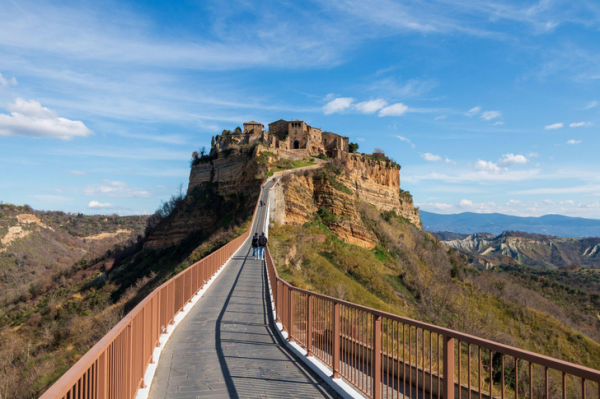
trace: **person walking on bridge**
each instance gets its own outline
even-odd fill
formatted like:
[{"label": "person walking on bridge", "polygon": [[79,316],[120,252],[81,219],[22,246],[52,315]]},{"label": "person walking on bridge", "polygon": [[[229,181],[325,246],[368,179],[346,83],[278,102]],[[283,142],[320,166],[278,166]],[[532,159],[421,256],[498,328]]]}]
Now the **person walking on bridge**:
[{"label": "person walking on bridge", "polygon": [[261,236],[260,236],[258,240],[259,250],[259,259],[265,260],[264,259],[264,249],[268,242],[267,237],[266,238],[264,231]]},{"label": "person walking on bridge", "polygon": [[260,238],[256,232],[252,239],[251,245],[253,248],[253,256],[256,260],[259,253],[259,238]]}]

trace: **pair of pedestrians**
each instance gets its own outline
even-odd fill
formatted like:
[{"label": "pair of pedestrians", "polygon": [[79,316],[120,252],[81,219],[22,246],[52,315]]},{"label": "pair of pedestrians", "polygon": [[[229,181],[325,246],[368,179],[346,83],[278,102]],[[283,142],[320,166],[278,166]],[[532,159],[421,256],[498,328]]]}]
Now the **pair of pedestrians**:
[{"label": "pair of pedestrians", "polygon": [[263,259],[264,261],[264,249],[268,242],[267,238],[263,232],[260,236],[256,232],[252,239],[252,243],[251,244],[253,248],[253,257],[256,259]]}]

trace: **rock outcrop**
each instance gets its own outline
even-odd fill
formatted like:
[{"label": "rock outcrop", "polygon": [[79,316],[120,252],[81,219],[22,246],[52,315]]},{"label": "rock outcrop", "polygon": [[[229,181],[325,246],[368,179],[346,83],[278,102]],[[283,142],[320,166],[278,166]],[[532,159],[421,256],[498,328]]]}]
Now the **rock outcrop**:
[{"label": "rock outcrop", "polygon": [[285,179],[283,189],[276,188],[272,193],[271,207],[275,209],[272,216],[276,222],[296,225],[300,225],[312,220],[317,212],[332,232],[344,242],[372,249],[376,245],[363,225],[356,207],[356,200],[367,202],[382,211],[394,211],[420,228],[419,210],[414,209],[411,196],[400,189],[399,166],[386,159],[378,159],[358,154],[347,154],[334,166],[326,170],[309,173],[294,174]]},{"label": "rock outcrop", "polygon": [[261,181],[257,176],[260,172],[261,166],[256,161],[256,148],[243,148],[232,151],[220,152],[215,155],[196,162],[192,165],[187,193],[180,209],[160,224],[149,235],[144,247],[148,249],[155,249],[177,244],[193,233],[206,233],[210,232],[227,221],[233,221],[232,216],[242,220],[252,213],[253,207],[257,200]]},{"label": "rock outcrop", "polygon": [[321,179],[311,174],[305,175],[293,176],[286,184],[283,192],[285,213],[284,220],[286,224],[300,225],[309,221],[319,210],[324,209],[331,214],[327,219],[327,227],[342,240],[348,243],[372,249],[375,245],[362,225],[360,217],[355,207],[355,199],[353,195],[343,192],[332,186],[327,179]]},{"label": "rock outcrop", "polygon": [[342,159],[342,165],[347,173],[339,176],[339,180],[343,183],[360,199],[373,205],[381,211],[393,211],[407,219],[416,226],[421,226],[418,210],[415,210],[411,195],[400,189],[400,166],[389,160],[375,158],[367,155],[359,154],[346,154]]}]

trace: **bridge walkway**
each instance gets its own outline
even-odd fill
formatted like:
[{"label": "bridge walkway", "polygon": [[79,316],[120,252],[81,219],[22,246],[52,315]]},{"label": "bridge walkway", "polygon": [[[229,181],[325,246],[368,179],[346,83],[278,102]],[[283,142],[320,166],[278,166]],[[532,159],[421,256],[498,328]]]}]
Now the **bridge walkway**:
[{"label": "bridge walkway", "polygon": [[[249,242],[246,242],[208,290],[179,325],[163,349],[149,393],[149,399],[183,399],[212,397],[243,398],[338,398],[337,393],[290,352],[280,340],[272,326],[267,279],[262,261],[254,260]],[[267,207],[259,207],[253,231],[261,232]],[[266,188],[260,195],[266,200]]]}]

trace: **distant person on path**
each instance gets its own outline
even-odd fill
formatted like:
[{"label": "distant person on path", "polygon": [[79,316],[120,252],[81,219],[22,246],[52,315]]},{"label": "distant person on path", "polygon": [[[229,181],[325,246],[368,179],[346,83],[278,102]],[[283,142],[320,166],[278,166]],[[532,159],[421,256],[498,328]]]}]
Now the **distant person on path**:
[{"label": "distant person on path", "polygon": [[251,245],[253,248],[253,256],[256,260],[259,250],[259,240],[260,238],[256,232],[252,239]]},{"label": "distant person on path", "polygon": [[264,231],[261,236],[260,236],[258,240],[259,250],[259,259],[263,259],[264,261],[264,249],[268,242],[267,237],[266,238]]}]

